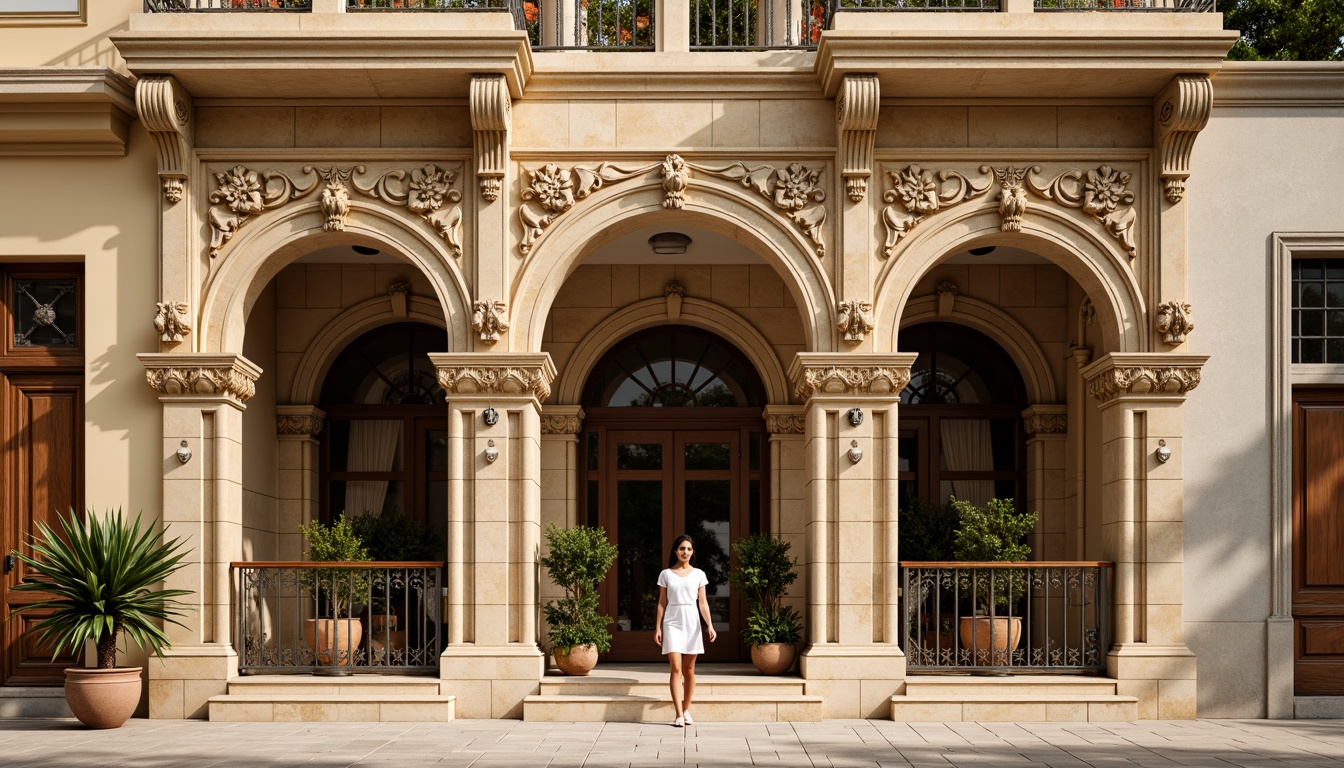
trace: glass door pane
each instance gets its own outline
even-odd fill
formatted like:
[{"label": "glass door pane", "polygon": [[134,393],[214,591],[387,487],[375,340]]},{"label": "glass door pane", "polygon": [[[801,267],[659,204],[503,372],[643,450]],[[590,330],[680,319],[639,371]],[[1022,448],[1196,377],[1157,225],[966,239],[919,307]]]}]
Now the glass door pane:
[{"label": "glass door pane", "polygon": [[685,518],[685,529],[695,542],[697,566],[705,572],[709,582],[705,592],[716,631],[722,633],[732,629],[730,606],[730,587],[728,581],[731,534],[732,481],[722,480],[684,480]]},{"label": "glass door pane", "polygon": [[663,482],[656,480],[617,481],[618,534],[616,631],[621,632],[652,632],[655,628],[656,609],[659,597],[658,576],[664,565],[662,541],[663,535]]}]

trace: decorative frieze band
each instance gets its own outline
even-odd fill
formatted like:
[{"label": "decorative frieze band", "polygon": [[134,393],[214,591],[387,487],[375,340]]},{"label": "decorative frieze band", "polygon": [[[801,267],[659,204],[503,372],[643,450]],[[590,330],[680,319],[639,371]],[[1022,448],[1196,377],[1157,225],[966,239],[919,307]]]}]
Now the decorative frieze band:
[{"label": "decorative frieze band", "polygon": [[314,405],[278,405],[276,409],[276,431],[278,436],[287,437],[300,436],[315,437],[321,434],[326,413]]},{"label": "decorative frieze band", "polygon": [[1110,353],[1081,370],[1090,395],[1103,403],[1127,395],[1158,396],[1184,396],[1199,385],[1202,367],[1208,356],[1202,355],[1152,354],[1146,353]]},{"label": "decorative frieze band", "polygon": [[773,435],[800,435],[805,434],[806,423],[804,408],[789,406],[767,406],[765,413],[767,432]]},{"label": "decorative frieze band", "polygon": [[146,369],[147,381],[154,390],[164,396],[224,396],[243,404],[255,394],[255,384],[261,373],[261,369],[243,356],[234,354],[181,354],[145,353],[137,356]]},{"label": "decorative frieze band", "polygon": [[824,353],[798,353],[790,367],[789,376],[794,385],[794,395],[802,401],[818,395],[835,395],[896,397],[910,382],[910,367],[918,355],[912,354],[884,354],[872,355]]},{"label": "decorative frieze band", "polygon": [[584,414],[581,406],[548,406],[543,409],[541,416],[541,435],[576,435],[580,431]]},{"label": "decorative frieze band", "polygon": [[193,141],[193,106],[190,94],[170,75],[147,75],[140,78],[136,85],[136,108],[141,121],[154,142],[158,158],[158,168],[165,200],[172,205],[181,202],[184,198]]},{"label": "decorative frieze band", "polygon": [[1029,435],[1059,435],[1066,434],[1068,430],[1067,405],[1042,404],[1030,406],[1022,412],[1024,431]]},{"label": "decorative frieze band", "polygon": [[549,397],[556,370],[548,354],[430,353],[430,359],[436,367],[438,382],[450,399],[455,395],[532,395],[542,402]]}]

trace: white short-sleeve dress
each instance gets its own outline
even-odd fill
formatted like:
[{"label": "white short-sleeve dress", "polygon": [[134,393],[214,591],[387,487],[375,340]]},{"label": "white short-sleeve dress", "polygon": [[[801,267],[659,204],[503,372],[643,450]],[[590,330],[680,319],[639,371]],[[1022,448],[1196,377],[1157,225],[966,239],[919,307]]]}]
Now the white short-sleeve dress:
[{"label": "white short-sleeve dress", "polygon": [[706,574],[698,568],[694,568],[683,577],[670,569],[663,569],[658,579],[658,585],[667,590],[667,601],[663,621],[662,653],[704,654],[700,616],[698,605],[698,594],[700,587],[709,585]]}]

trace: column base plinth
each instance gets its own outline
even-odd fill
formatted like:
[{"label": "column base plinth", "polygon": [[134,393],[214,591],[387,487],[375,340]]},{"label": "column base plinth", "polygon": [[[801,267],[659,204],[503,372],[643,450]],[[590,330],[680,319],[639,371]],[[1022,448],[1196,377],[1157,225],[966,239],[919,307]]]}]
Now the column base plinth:
[{"label": "column base plinth", "polygon": [[540,692],[540,681],[545,672],[545,656],[535,644],[489,645],[459,644],[450,646],[440,655],[440,694],[456,696],[456,717],[472,719],[522,719],[524,697]]},{"label": "column base plinth", "polygon": [[150,719],[205,719],[208,715],[208,699],[227,693],[228,680],[238,676],[239,659],[237,654],[229,644],[178,644],[164,651],[162,659],[152,656],[147,660],[149,713]]},{"label": "column base plinth", "polygon": [[890,718],[890,696],[903,689],[906,672],[905,653],[895,644],[844,645],[827,643],[810,645],[803,653],[800,662],[800,672],[805,681],[805,693],[823,696],[823,718]]},{"label": "column base plinth", "polygon": [[1117,681],[1117,694],[1138,697],[1138,719],[1157,719],[1170,720],[1193,719],[1197,718],[1197,665],[1195,655],[1185,645],[1153,645],[1141,643],[1115,645],[1107,656],[1107,674]]}]

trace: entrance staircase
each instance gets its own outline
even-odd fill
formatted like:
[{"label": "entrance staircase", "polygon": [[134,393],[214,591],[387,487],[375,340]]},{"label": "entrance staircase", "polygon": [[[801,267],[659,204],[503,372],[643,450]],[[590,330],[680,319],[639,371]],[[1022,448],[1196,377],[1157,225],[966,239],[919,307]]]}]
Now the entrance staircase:
[{"label": "entrance staircase", "polygon": [[953,722],[970,721],[991,722],[1127,722],[1139,719],[1137,697],[1118,695],[1116,681],[1108,678],[1065,676],[1029,676],[991,677],[956,675],[937,676],[911,676],[906,679],[904,692],[891,696],[891,719],[900,722]]},{"label": "entrance staircase", "polygon": [[[669,722],[675,717],[668,682],[669,672],[666,664],[621,664],[603,662],[586,677],[570,677],[551,672],[541,681],[540,693],[524,699],[523,717],[524,721],[569,722]],[[822,717],[822,696],[804,694],[805,681],[796,676],[763,677],[750,664],[704,664],[697,666],[695,692],[691,712],[698,722],[732,722],[819,721]]]},{"label": "entrance staircase", "polygon": [[226,694],[209,698],[208,711],[210,721],[275,722],[446,722],[455,719],[455,696],[440,694],[440,680],[436,677],[357,675],[338,677],[325,677],[306,675],[258,675],[238,677],[229,681]]}]

